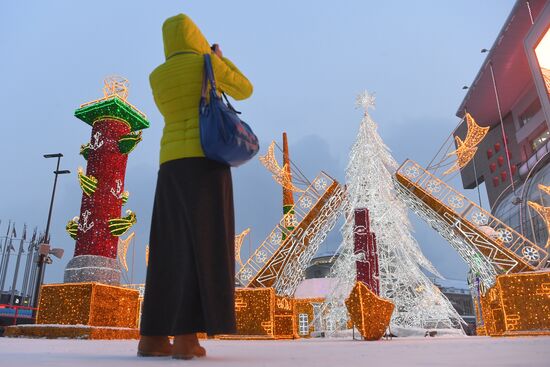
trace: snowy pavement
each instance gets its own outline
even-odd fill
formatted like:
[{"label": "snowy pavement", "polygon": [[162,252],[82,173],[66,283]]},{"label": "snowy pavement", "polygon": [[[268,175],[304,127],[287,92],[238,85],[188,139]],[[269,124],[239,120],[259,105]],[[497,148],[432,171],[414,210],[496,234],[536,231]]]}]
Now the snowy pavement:
[{"label": "snowy pavement", "polygon": [[135,356],[137,341],[103,341],[0,338],[0,367],[20,366],[90,367],[105,366],[128,367],[195,365],[200,366],[221,366],[225,367],[240,366],[281,366],[314,367],[381,366],[387,367],[396,366],[470,366],[474,367],[507,366],[530,367],[550,366],[550,337],[522,337],[500,338],[479,337],[398,338],[391,341],[365,342],[339,339],[318,339],[287,341],[227,341],[211,340],[202,342],[208,352],[208,357],[189,361],[180,361],[167,358],[139,358]]}]

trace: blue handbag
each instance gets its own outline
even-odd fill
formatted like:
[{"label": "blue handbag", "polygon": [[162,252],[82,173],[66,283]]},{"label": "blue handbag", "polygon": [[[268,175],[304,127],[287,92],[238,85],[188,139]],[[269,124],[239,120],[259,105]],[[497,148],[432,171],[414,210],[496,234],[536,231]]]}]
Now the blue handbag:
[{"label": "blue handbag", "polygon": [[[242,121],[238,116],[239,112],[234,109],[223,92],[222,94],[228,104],[225,104],[221,97],[217,94],[215,81],[210,56],[209,54],[204,54],[204,73],[200,104],[199,107],[199,121],[200,139],[201,145],[206,157],[233,167],[239,166],[246,162],[256,155],[259,150],[259,142],[257,137],[253,132],[249,125]],[[210,98],[208,102],[207,98],[207,87],[209,82],[210,84]]]}]

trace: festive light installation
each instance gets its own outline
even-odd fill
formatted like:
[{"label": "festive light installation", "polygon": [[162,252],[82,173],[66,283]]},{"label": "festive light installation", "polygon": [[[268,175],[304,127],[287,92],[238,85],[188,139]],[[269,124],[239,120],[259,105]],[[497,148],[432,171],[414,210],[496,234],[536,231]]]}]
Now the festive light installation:
[{"label": "festive light installation", "polygon": [[132,232],[127,238],[123,240],[119,238],[117,256],[123,268],[127,271],[128,271],[127,259],[126,258],[127,253],[129,246],[131,242],[134,238],[135,236],[135,232]]},{"label": "festive light installation", "polygon": [[378,256],[376,242],[376,235],[370,231],[370,222],[368,209],[364,208],[359,208],[354,210],[354,252],[359,258],[356,262],[356,280],[365,284],[377,296],[380,292]]},{"label": "festive light installation", "polygon": [[76,283],[72,284],[49,284],[42,287],[36,325],[19,325],[8,328],[6,332],[7,336],[43,337],[52,338],[116,339],[134,339],[139,337],[137,326],[139,314],[139,292],[136,290],[94,283]]},{"label": "festive light installation", "polygon": [[299,338],[306,338],[310,337],[311,333],[317,331],[321,331],[318,323],[312,322],[317,317],[317,312],[324,301],[324,298],[307,298],[305,299],[294,299],[294,314],[295,330],[297,330]]},{"label": "festive light installation", "polygon": [[293,185],[291,180],[289,163],[286,164],[281,168],[276,160],[274,151],[275,145],[274,140],[270,145],[267,153],[263,156],[259,156],[260,161],[273,175],[274,180],[284,188],[296,192],[303,192],[305,191]]},{"label": "festive light installation", "polygon": [[293,300],[290,298],[277,296],[273,288],[260,288],[256,289],[236,289],[235,300],[235,308],[237,324],[237,335],[233,336],[218,336],[219,338],[256,339],[285,339],[294,338],[296,335],[293,310]]},{"label": "festive light installation", "polygon": [[[78,283],[76,284],[52,284],[44,285],[41,292],[41,297],[37,319],[38,324],[82,325],[136,328],[137,324],[138,312],[137,314],[139,292],[125,288],[94,283]],[[124,307],[134,312],[120,312]]]},{"label": "festive light installation", "polygon": [[482,141],[491,127],[482,127],[478,125],[472,116],[466,112],[465,117],[467,121],[467,126],[468,130],[464,142],[457,135],[455,138],[457,149],[447,155],[457,155],[457,162],[443,174],[446,175],[456,171],[462,168],[472,160],[476,153],[478,144]]},{"label": "festive light installation", "polygon": [[240,267],[242,268],[243,264],[241,257],[241,249],[244,239],[248,234],[250,232],[250,228],[247,228],[239,234],[235,236],[235,256],[236,260]]},{"label": "festive light installation", "polygon": [[146,245],[145,252],[145,259],[146,267],[148,266],[149,256],[149,245]]},{"label": "festive light installation", "polygon": [[547,250],[533,243],[449,186],[414,162],[407,159],[395,174],[395,182],[397,191],[410,208],[436,230],[452,245],[480,279],[484,287],[488,288],[494,285],[497,274],[506,273],[515,273],[540,269],[544,267],[549,255]]},{"label": "festive light installation", "polygon": [[[295,221],[293,209],[294,205],[294,199],[293,190],[288,188],[284,185],[282,186],[283,196],[283,215],[290,213],[288,217],[287,229],[290,231],[294,230]],[[293,186],[292,179],[291,167],[287,135],[285,131],[283,134],[283,166],[285,181],[288,185],[286,186]]]},{"label": "festive light installation", "polygon": [[[297,201],[296,205],[286,214],[248,260],[236,275],[237,281],[245,287],[253,288],[274,286],[278,295],[291,296],[303,277],[303,271],[308,265],[309,261],[317,250],[319,245],[333,227],[338,217],[341,213],[341,204],[344,197],[344,188],[328,175],[321,173],[314,180]],[[289,230],[289,223],[292,223],[293,230]]]},{"label": "festive light installation", "polygon": [[489,289],[487,293],[481,297],[481,305],[485,329],[488,335],[493,336],[534,335],[550,335],[550,271],[541,271],[516,274],[498,275],[495,286]]},{"label": "festive light installation", "polygon": [[[545,224],[547,228],[547,240],[545,248],[550,248],[550,207],[546,207],[539,204],[535,202],[528,201],[528,205],[536,211],[541,217]],[[539,256],[538,252],[536,252],[529,248],[524,248],[523,250],[524,256],[529,259],[533,259]]]},{"label": "festive light installation", "polygon": [[120,271],[116,260],[118,248],[118,237],[124,234],[136,221],[136,215],[131,211],[126,211],[127,215],[121,218],[121,207],[127,202],[129,194],[124,189],[124,179],[128,154],[141,139],[141,130],[148,127],[149,123],[143,113],[127,102],[128,90],[128,81],[119,77],[109,77],[104,81],[103,98],[84,104],[75,111],[75,116],[86,123],[92,126],[91,139],[89,143],[82,146],[81,153],[87,161],[86,173],[79,169],[79,178],[83,192],[79,221],[70,221],[67,227],[68,232],[73,235],[76,226],[77,231],[74,257],[67,266],[64,279],[66,283],[92,281],[96,281],[108,284],[118,284],[120,280]]},{"label": "festive light installation", "polygon": [[550,186],[546,186],[542,184],[538,184],[538,189],[547,194],[548,195],[550,195]]},{"label": "festive light installation", "polygon": [[330,332],[347,328],[349,319],[345,301],[356,283],[357,261],[365,261],[364,257],[354,251],[355,224],[354,209],[368,208],[370,219],[370,230],[376,234],[379,269],[380,296],[393,302],[395,306],[391,321],[392,327],[411,328],[458,328],[461,321],[460,317],[447,299],[432,283],[422,271],[421,266],[434,274],[439,273],[423,255],[418,244],[412,236],[406,206],[398,198],[392,183],[393,171],[397,165],[378,133],[376,124],[372,119],[368,110],[373,107],[374,97],[366,92],[358,97],[358,105],[364,109],[364,116],[361,122],[356,141],[350,152],[350,159],[346,170],[348,209],[346,211],[345,222],[341,230],[343,239],[338,251],[338,255],[328,276],[337,280],[332,292],[327,297],[320,312],[324,329]]},{"label": "festive light installation", "polygon": [[345,302],[348,311],[352,322],[359,330],[362,337],[366,340],[372,341],[381,339],[390,324],[391,317],[394,309],[394,304],[387,300],[379,297],[368,287],[363,282],[359,281],[355,285],[350,295]]}]

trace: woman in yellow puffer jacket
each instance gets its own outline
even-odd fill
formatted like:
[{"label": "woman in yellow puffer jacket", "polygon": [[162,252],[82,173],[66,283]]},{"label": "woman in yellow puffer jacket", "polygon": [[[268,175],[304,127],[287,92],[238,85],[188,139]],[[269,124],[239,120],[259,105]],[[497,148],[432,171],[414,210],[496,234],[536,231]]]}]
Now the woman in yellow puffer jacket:
[{"label": "woman in yellow puffer jacket", "polygon": [[[211,47],[199,29],[188,16],[181,14],[166,20],[163,26],[164,49],[166,60],[151,73],[150,80],[155,102],[164,118],[165,125],[161,142],[160,163],[151,225],[149,261],[141,323],[141,337],[137,353],[142,356],[154,356],[171,355],[176,358],[189,358],[206,355],[199,343],[195,333],[220,334],[234,333],[236,328],[234,309],[234,285],[235,275],[233,195],[230,167],[205,158],[200,142],[199,125],[199,104],[203,79],[203,54],[210,53],[218,89],[238,100],[248,98],[252,92],[252,85],[233,63],[223,56],[219,47]],[[175,336],[173,347],[169,341],[169,335]]]}]

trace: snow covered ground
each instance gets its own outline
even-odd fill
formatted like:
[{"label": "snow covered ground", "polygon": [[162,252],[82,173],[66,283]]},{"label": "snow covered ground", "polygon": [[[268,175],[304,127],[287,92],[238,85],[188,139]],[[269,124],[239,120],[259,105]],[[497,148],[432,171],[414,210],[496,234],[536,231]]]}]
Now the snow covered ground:
[{"label": "snow covered ground", "polygon": [[287,341],[225,341],[211,340],[202,342],[208,352],[208,357],[189,361],[180,361],[167,358],[139,358],[135,356],[137,341],[104,341],[25,339],[0,338],[0,367],[20,366],[91,367],[102,366],[129,367],[195,365],[200,366],[246,367],[281,366],[314,367],[381,366],[387,367],[396,366],[471,366],[475,367],[508,366],[528,367],[533,366],[550,366],[550,337],[495,338],[483,337],[439,337],[434,338],[395,338],[390,341],[366,342],[338,339],[318,339]]}]

